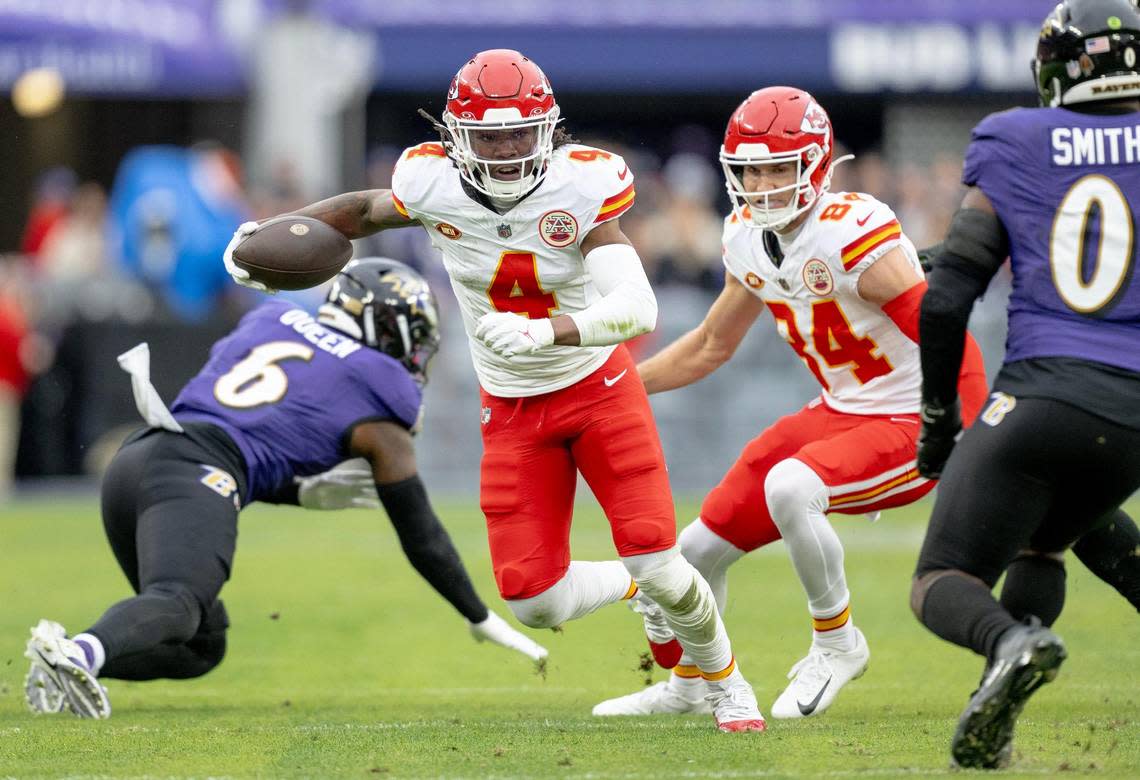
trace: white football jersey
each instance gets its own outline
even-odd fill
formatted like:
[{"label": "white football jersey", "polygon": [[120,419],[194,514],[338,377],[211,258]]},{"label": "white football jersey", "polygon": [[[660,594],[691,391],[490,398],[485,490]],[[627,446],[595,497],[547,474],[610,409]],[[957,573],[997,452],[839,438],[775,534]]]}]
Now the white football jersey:
[{"label": "white football jersey", "polygon": [[461,310],[478,379],[488,394],[505,397],[531,396],[568,387],[593,372],[605,362],[616,347],[557,346],[505,359],[472,336],[479,318],[492,311],[508,311],[538,319],[581,311],[601,297],[585,268],[580,243],[593,228],[626,212],[634,202],[633,174],[619,155],[571,143],[554,151],[546,176],[537,189],[502,215],[476,201],[463,190],[459,173],[439,143],[427,143],[405,150],[395,168],[392,184],[393,201],[400,212],[421,222],[442,256]]},{"label": "white football jersey", "polygon": [[838,192],[825,194],[813,208],[792,242],[782,248],[785,256],[778,267],[771,259],[763,241],[763,231],[745,226],[734,214],[726,219],[723,237],[724,262],[729,272],[763,301],[774,316],[780,333],[822,385],[824,402],[838,411],[859,414],[918,413],[921,384],[919,349],[876,304],[861,299],[856,288],[861,274],[876,260],[895,247],[901,247],[921,276],[922,272],[914,246],[904,234],[891,208],[867,194]]}]

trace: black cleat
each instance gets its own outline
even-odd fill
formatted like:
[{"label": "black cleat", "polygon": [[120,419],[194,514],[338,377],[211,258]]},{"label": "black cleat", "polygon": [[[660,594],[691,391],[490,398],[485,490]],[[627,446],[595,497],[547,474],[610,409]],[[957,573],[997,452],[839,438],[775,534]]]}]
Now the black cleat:
[{"label": "black cleat", "polygon": [[1010,628],[999,642],[987,675],[961,715],[951,746],[952,755],[955,765],[964,768],[996,769],[1008,766],[1012,752],[1012,739],[1016,721],[1030,695],[1044,684],[1053,680],[1067,655],[1062,639],[1036,622],[1031,625],[1020,625]]}]

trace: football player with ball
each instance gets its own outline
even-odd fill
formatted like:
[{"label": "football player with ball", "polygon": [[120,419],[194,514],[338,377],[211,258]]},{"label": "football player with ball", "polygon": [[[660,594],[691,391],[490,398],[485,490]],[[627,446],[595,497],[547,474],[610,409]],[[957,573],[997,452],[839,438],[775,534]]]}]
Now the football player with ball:
[{"label": "football player with ball", "polygon": [[[751,689],[738,667],[708,584],[680,554],[666,465],[645,390],[624,342],[655,328],[657,304],[639,258],[618,220],[635,203],[634,175],[620,155],[576,144],[557,127],[560,110],[546,76],[533,61],[512,49],[480,52],[461,67],[450,85],[438,139],[406,149],[394,170],[392,189],[348,193],[299,209],[295,215],[320,219],[351,239],[392,228],[421,226],[441,253],[460,306],[481,391],[481,499],[498,589],[520,622],[533,627],[554,627],[611,603],[636,597],[650,600],[691,658],[693,673],[708,681],[711,709],[720,730],[761,732],[765,726]],[[581,472],[608,517],[620,561],[584,562],[570,559],[569,535],[577,473]],[[235,262],[230,252],[226,264],[237,282],[262,289],[272,286]],[[247,223],[235,234],[234,248],[257,226]]]}]

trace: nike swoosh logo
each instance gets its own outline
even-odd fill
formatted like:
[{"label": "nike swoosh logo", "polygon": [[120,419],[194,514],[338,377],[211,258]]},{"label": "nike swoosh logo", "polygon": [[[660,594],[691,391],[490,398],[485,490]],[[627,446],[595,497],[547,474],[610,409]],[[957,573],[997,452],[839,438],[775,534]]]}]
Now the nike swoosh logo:
[{"label": "nike swoosh logo", "polygon": [[807,704],[797,701],[797,706],[802,716],[807,716],[813,713],[816,709],[822,697],[829,686],[832,678],[830,677],[820,689],[812,701]]},{"label": "nike swoosh logo", "polygon": [[627,373],[628,369],[624,369],[624,370],[614,377],[612,378],[603,378],[604,383],[607,387],[611,387],[617,383]]},{"label": "nike swoosh logo", "polygon": [[872,215],[873,212],[867,214],[864,218],[856,220],[857,224],[861,227],[865,225]]},{"label": "nike swoosh logo", "polygon": [[628,173],[628,163],[623,168],[618,174],[620,180],[624,180]]}]

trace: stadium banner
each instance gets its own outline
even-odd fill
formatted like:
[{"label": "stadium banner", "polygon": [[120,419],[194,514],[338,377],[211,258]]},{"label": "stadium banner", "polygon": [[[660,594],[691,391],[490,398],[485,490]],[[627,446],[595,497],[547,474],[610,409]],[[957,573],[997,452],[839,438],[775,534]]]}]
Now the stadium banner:
[{"label": "stadium banner", "polygon": [[224,5],[211,0],[0,0],[0,88],[7,90],[20,75],[29,70],[44,67],[57,69],[71,93],[87,95],[196,96],[241,94],[245,90],[242,64],[231,36],[219,22],[218,12]]},{"label": "stadium banner", "polygon": [[[621,0],[581,0],[563,5],[533,0],[309,0],[308,13],[315,19],[374,35],[379,47],[374,80],[378,89],[438,91],[464,60],[480,48],[511,47],[535,55],[558,89],[609,93],[688,92],[742,92],[764,84],[789,83],[822,92],[952,93],[1029,91],[1028,65],[1043,11],[1039,0],[906,0]],[[72,93],[181,97],[235,96],[244,93],[247,61],[266,23],[289,12],[292,0],[0,0],[0,87],[7,89],[26,70],[46,66],[58,69]]]}]

